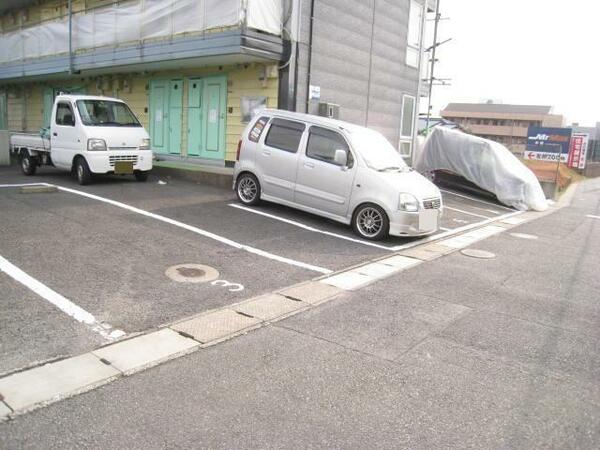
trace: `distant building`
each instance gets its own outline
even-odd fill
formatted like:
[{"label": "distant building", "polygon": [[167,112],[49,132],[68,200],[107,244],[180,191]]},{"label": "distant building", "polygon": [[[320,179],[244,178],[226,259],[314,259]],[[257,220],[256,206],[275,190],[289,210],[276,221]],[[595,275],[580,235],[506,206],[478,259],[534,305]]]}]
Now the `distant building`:
[{"label": "distant building", "polygon": [[552,106],[528,105],[516,105],[489,103],[451,103],[440,113],[443,118],[455,122],[469,133],[501,143],[516,153],[523,153],[526,144],[528,127],[533,126],[558,127],[564,126],[564,119],[562,115],[553,114]]},{"label": "distant building", "polygon": [[461,129],[455,122],[441,118],[431,117],[428,122],[425,117],[419,117],[418,124],[418,132],[419,136],[427,136],[435,127],[441,126],[452,129]]}]

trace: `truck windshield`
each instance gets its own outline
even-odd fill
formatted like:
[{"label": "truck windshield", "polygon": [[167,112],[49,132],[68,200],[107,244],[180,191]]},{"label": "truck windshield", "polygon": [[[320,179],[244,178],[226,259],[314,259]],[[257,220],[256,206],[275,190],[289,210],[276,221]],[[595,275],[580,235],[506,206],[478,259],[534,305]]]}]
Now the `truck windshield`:
[{"label": "truck windshield", "polygon": [[77,105],[81,119],[83,124],[89,126],[110,126],[133,127],[141,127],[140,123],[125,103],[105,100],[77,100]]},{"label": "truck windshield", "polygon": [[409,170],[408,166],[398,152],[389,142],[385,137],[378,132],[367,129],[356,131],[351,133],[352,142],[363,157],[367,165],[374,170],[383,171],[405,171]]}]

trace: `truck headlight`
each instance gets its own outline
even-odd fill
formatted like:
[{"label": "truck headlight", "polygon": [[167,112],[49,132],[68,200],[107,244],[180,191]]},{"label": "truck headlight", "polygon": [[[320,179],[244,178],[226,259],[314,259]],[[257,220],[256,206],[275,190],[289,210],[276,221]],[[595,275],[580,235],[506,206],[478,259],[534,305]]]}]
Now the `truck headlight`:
[{"label": "truck headlight", "polygon": [[400,193],[399,200],[398,209],[404,211],[411,212],[415,212],[419,210],[419,203],[417,199],[411,194],[407,193]]},{"label": "truck headlight", "polygon": [[88,151],[106,151],[107,149],[106,142],[102,139],[88,139],[87,146]]},{"label": "truck headlight", "polygon": [[139,150],[149,150],[150,148],[150,140],[149,138],[146,138],[142,139],[139,146]]}]

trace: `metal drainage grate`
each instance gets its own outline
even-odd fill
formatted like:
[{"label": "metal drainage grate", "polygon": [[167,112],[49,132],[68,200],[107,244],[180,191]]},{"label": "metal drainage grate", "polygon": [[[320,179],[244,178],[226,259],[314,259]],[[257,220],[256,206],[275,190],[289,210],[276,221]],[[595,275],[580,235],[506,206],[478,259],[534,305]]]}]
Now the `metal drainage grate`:
[{"label": "metal drainage grate", "polygon": [[165,272],[166,275],[173,280],[179,282],[198,283],[202,283],[216,280],[219,276],[219,272],[215,269],[205,265],[189,263],[185,264],[181,264],[169,267]]},{"label": "metal drainage grate", "polygon": [[481,250],[473,249],[464,249],[460,251],[464,255],[470,257],[482,259],[492,259],[496,257],[497,256],[493,253]]}]

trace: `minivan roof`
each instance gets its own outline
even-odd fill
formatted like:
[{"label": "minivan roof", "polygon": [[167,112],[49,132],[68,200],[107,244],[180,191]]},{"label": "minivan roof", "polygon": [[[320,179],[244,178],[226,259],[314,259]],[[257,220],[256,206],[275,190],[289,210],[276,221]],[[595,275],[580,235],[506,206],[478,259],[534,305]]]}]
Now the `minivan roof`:
[{"label": "minivan roof", "polygon": [[307,114],[277,109],[264,109],[257,113],[257,116],[268,115],[276,117],[286,118],[292,120],[297,120],[310,123],[316,125],[320,125],[339,128],[351,131],[371,130],[365,127],[339,120],[310,114]]}]

